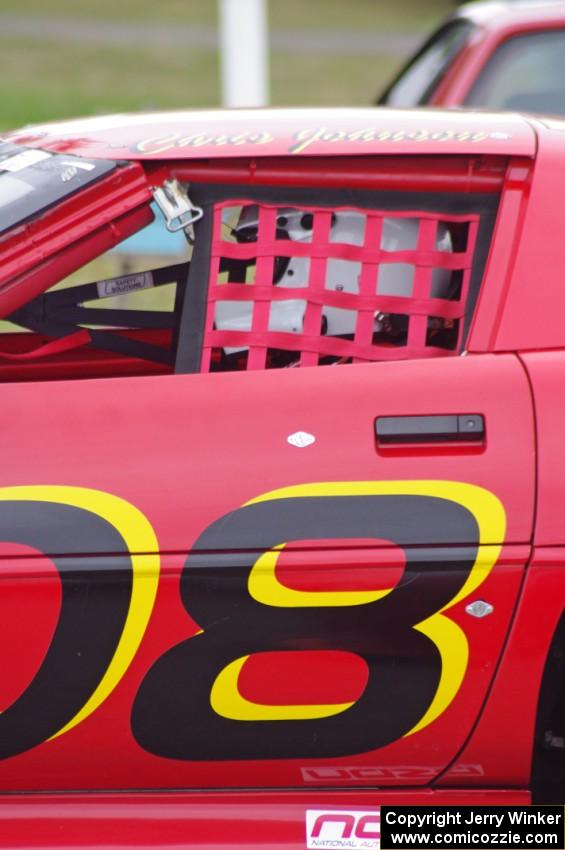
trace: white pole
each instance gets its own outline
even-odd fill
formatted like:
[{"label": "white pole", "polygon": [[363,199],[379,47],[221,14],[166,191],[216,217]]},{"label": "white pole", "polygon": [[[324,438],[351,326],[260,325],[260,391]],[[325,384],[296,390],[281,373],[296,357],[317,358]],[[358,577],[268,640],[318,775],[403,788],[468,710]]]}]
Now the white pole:
[{"label": "white pole", "polygon": [[224,106],[233,107],[250,107],[267,105],[269,100],[268,71],[268,49],[266,0],[218,0],[222,88],[222,101]]}]

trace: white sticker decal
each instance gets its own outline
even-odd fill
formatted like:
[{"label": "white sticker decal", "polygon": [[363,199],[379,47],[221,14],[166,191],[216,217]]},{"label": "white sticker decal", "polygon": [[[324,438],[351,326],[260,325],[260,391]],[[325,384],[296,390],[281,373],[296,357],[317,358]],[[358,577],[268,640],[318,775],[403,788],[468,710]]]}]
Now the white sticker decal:
[{"label": "white sticker decal", "polygon": [[353,810],[306,810],[306,834],[307,848],[352,848],[356,850],[380,850],[380,806],[374,809],[361,811]]},{"label": "white sticker decal", "polygon": [[388,766],[380,766],[362,765],[354,767],[342,766],[336,766],[302,767],[301,772],[303,782],[318,783],[338,782],[341,784],[347,782],[361,784],[369,781],[373,784],[381,784],[383,780],[398,779],[404,779],[408,785],[410,781],[426,779],[430,781],[434,779],[437,774],[441,770],[441,766],[426,766],[428,767],[406,765]]},{"label": "white sticker decal", "polygon": [[104,298],[124,294],[153,287],[153,277],[151,272],[145,272],[99,281],[97,284],[98,298]]},{"label": "white sticker decal", "polygon": [[307,447],[311,445],[316,441],[316,437],[308,432],[299,431],[292,434],[287,437],[287,441],[289,444],[298,448],[303,448]]},{"label": "white sticker decal", "polygon": [[65,171],[61,173],[61,180],[64,182],[68,182],[74,178],[78,173],[77,169],[72,165],[66,167]]},{"label": "white sticker decal", "polygon": [[26,150],[0,161],[0,170],[15,173],[23,170],[42,161],[51,157],[51,154],[41,150]]},{"label": "white sticker decal", "polygon": [[92,163],[79,161],[75,160],[74,162],[64,161],[62,163],[63,165],[72,167],[86,171],[90,171],[94,170],[96,166]]}]

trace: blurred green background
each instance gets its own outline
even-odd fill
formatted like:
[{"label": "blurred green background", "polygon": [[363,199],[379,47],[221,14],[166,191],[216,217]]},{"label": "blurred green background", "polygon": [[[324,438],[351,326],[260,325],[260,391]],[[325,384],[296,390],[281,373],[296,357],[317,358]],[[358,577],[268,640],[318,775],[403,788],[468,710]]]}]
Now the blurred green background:
[{"label": "blurred green background", "polygon": [[[216,46],[217,3],[213,0],[0,0],[0,129],[14,128],[30,122],[127,110],[202,107],[220,105],[218,54]],[[270,0],[268,5],[271,40],[271,104],[276,105],[327,104],[370,104],[411,50],[454,6],[453,0]]]}]

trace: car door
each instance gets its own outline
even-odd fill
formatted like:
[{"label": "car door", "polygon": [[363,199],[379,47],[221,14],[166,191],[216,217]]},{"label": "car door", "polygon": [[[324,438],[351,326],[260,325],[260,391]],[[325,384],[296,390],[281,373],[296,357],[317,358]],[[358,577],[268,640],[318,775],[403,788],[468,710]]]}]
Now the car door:
[{"label": "car door", "polygon": [[422,785],[430,782],[454,760],[479,718],[500,658],[530,550],[534,493],[534,433],[530,392],[522,368],[514,355],[474,355],[458,358],[220,374],[169,375],[5,384],[2,388],[1,557],[5,667],[0,704],[0,785],[3,789],[283,787]]}]

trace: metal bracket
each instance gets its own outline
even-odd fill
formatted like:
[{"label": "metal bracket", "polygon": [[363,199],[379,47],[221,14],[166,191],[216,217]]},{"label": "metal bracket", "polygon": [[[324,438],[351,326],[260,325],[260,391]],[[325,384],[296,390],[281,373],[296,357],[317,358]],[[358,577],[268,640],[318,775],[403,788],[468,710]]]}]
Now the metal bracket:
[{"label": "metal bracket", "polygon": [[193,227],[194,223],[203,217],[203,209],[192,204],[187,192],[177,179],[165,180],[162,187],[153,188],[153,197],[164,217],[167,229],[173,233],[183,230],[190,241],[194,242],[194,232]]}]

